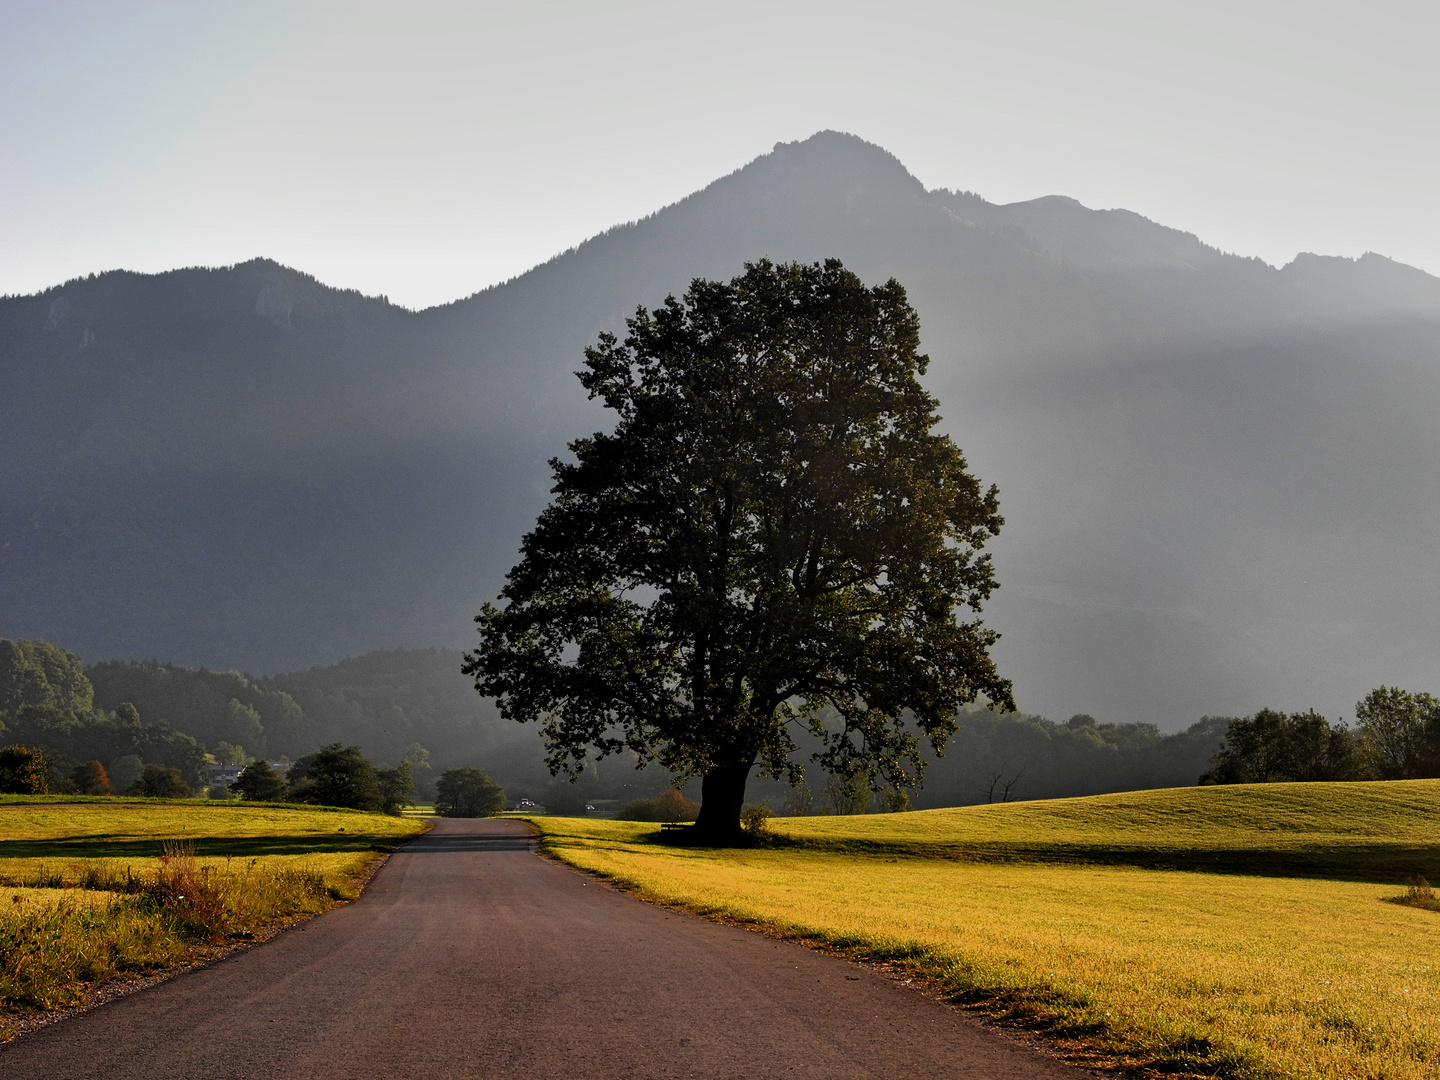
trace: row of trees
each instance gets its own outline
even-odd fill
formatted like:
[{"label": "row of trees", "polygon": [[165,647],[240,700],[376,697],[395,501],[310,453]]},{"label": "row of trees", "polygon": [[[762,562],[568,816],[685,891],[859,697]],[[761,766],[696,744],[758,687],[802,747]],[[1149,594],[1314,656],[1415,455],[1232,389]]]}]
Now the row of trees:
[{"label": "row of trees", "polygon": [[379,768],[365,758],[359,746],[333,743],[296,760],[282,778],[265,759],[257,759],[249,764],[232,785],[232,792],[250,801],[285,802],[396,812],[413,803],[415,787],[410,761],[404,760],[389,768]]},{"label": "row of trees", "polygon": [[[47,642],[0,640],[0,743],[8,743],[9,779],[0,779],[0,790],[183,798],[208,785],[210,763],[241,764],[255,760],[271,734],[281,733],[292,742],[308,728],[298,705],[283,691],[263,687],[234,672],[218,673],[154,663],[102,663],[86,669],[78,655]],[[247,768],[248,784],[267,798],[392,810],[411,801],[418,781],[429,782],[433,776],[427,749],[414,743],[397,766],[380,769],[364,759],[358,747],[334,743],[296,761],[282,781],[265,762]],[[210,750],[196,738],[164,721],[145,721],[133,701],[112,699],[123,693],[136,693],[152,708],[183,719],[211,738]],[[452,680],[465,687],[451,665]]]},{"label": "row of trees", "polygon": [[[263,759],[250,763],[236,780],[232,790],[246,800],[292,802],[394,812],[413,803],[415,788],[410,761],[404,760],[390,768],[378,768],[364,757],[359,747],[334,743],[296,761],[283,779]],[[505,808],[505,791],[481,770],[470,766],[443,771],[437,783],[436,813],[442,816],[475,817],[498,813]]]},{"label": "row of trees", "polygon": [[128,792],[150,765],[174,771],[181,784],[200,787],[207,779],[209,761],[205,746],[191,736],[162,721],[146,720],[132,703],[121,701],[109,709],[95,705],[93,688],[77,655],[44,641],[0,641],[0,742],[44,750],[47,788],[60,791],[81,790],[85,783],[76,780],[77,770],[90,763],[102,762],[113,791]]},{"label": "row of trees", "polygon": [[1440,777],[1440,701],[1429,694],[1382,686],[1356,704],[1357,729],[1333,723],[1313,711],[1285,714],[1267,708],[1251,717],[1229,720],[1223,744],[1199,782],[1207,784]]},{"label": "row of trees", "polygon": [[[48,755],[51,791],[67,790],[75,766],[87,760],[100,760],[111,775],[113,791],[126,794],[146,763],[179,769],[182,781],[195,788],[206,783],[206,764],[243,765],[259,757],[286,762],[319,746],[338,742],[363,745],[378,760],[410,760],[418,799],[433,800],[440,770],[482,758],[508,784],[542,787],[548,779],[540,743],[532,734],[500,720],[493,703],[476,698],[459,669],[462,655],[458,650],[392,650],[355,657],[327,667],[261,678],[152,661],[107,661],[86,665],[76,654],[47,642],[0,640],[0,741],[43,747]],[[145,719],[143,741],[116,732],[113,720],[132,708]],[[133,754],[137,762],[117,763]]]},{"label": "row of trees", "polygon": [[[265,759],[252,760],[233,784],[233,793],[249,801],[284,802],[395,812],[413,803],[415,787],[409,762],[404,760],[390,768],[378,768],[364,757],[359,747],[335,743],[297,760],[282,778]],[[505,808],[505,791],[478,768],[465,767],[445,771],[439,779],[436,812],[442,816],[475,817],[498,813]],[[45,794],[49,789],[50,766],[43,748],[15,745],[0,747],[0,793]],[[167,798],[189,798],[191,791],[176,769],[149,764],[123,793],[132,795]],[[103,764],[94,759],[75,766],[67,790],[84,795],[116,795]]]},{"label": "row of trees", "polygon": [[[62,771],[58,787],[51,778],[58,772],[45,748],[20,744],[0,747],[0,794],[48,794],[54,789],[57,793],[102,796],[118,794],[162,798],[189,798],[193,791],[182,779],[179,769],[153,763],[143,766],[137,758],[121,759],[126,771],[126,780],[114,783],[110,774],[100,760],[82,761]],[[132,764],[134,780],[128,779]]]}]

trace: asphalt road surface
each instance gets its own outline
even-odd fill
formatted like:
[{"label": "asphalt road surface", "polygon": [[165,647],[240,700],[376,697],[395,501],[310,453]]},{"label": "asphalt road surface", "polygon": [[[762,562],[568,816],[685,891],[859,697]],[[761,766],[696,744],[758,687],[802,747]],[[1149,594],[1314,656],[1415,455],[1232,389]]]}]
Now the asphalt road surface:
[{"label": "asphalt road surface", "polygon": [[789,943],[646,904],[534,854],[526,826],[514,821],[441,820],[434,831],[397,851],[357,902],[317,918],[263,945],[39,1030],[0,1050],[3,1080],[171,1080],[177,1078],[308,1080],[471,1080],[641,1080],[645,1078],[844,1078],[873,1077],[1074,1080],[1088,1076],[981,1027],[964,1015],[855,964]]}]

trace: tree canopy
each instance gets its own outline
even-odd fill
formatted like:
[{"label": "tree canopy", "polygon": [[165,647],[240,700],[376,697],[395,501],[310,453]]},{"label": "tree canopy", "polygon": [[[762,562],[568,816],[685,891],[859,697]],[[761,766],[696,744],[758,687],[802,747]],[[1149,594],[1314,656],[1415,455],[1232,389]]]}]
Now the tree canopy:
[{"label": "tree canopy", "polygon": [[1352,732],[1340,725],[1333,725],[1313,711],[1287,715],[1267,708],[1248,718],[1233,718],[1228,724],[1224,744],[1212,760],[1211,769],[1199,779],[1202,784],[1253,783],[1365,779],[1370,773],[1362,745]]},{"label": "tree canopy", "polygon": [[82,662],[76,654],[45,641],[0,639],[0,713],[14,712],[24,706],[52,707],[66,711],[87,711],[93,706],[93,689],[85,673]]},{"label": "tree canopy", "polygon": [[1440,776],[1440,701],[1428,693],[1407,691],[1382,685],[1356,704],[1356,714],[1366,746],[1380,779],[1394,779]]},{"label": "tree canopy", "polygon": [[379,809],[383,802],[376,769],[363,755],[359,746],[333,743],[295,761],[288,772],[290,785],[285,795],[286,801],[368,810]]},{"label": "tree canopy", "polygon": [[503,788],[497,784],[484,772],[474,767],[467,766],[444,771],[437,783],[436,815],[450,817],[482,817],[499,813],[505,809],[505,796]]},{"label": "tree canopy", "polygon": [[552,771],[578,773],[588,756],[630,749],[683,777],[702,777],[701,833],[719,839],[737,837],[746,781],[757,763],[767,776],[801,778],[792,725],[807,727],[823,748],[813,756],[825,770],[897,790],[919,783],[922,738],[939,750],[955,728],[955,711],[978,697],[1011,708],[1011,684],[998,675],[988,651],[997,636],[974,617],[996,586],[989,557],[980,550],[1002,525],[996,488],[982,489],[951,439],[935,432],[937,402],[918,382],[929,361],[919,350],[919,320],[897,281],[869,288],[834,259],[820,265],[756,263],[729,283],[696,279],[684,296],[630,318],[624,341],[606,332],[587,352],[581,384],[617,415],[616,429],[570,443],[574,461],[553,460],[554,498],[526,539],[500,599],[477,618],[482,641],[463,668],[509,719],[542,723]]},{"label": "tree canopy", "polygon": [[264,759],[256,759],[248,764],[232,784],[231,791],[242,798],[251,801],[279,801],[284,797],[286,785],[284,781]]}]

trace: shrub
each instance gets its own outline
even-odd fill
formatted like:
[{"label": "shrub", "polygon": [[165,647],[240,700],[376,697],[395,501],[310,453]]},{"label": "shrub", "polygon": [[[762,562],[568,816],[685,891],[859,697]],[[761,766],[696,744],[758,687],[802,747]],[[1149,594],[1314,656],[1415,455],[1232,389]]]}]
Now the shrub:
[{"label": "shrub", "polygon": [[130,794],[146,797],[163,798],[188,798],[192,793],[191,788],[182,780],[180,769],[156,764],[146,764],[140,775],[130,789]]},{"label": "shrub", "polygon": [[109,777],[102,763],[96,759],[76,765],[72,772],[71,779],[77,794],[99,796],[112,795],[112,790]]},{"label": "shrub", "polygon": [[774,815],[766,803],[746,807],[742,812],[741,817],[742,828],[748,833],[757,838],[768,835],[770,830],[770,822]]},{"label": "shrub", "polygon": [[1399,899],[1399,903],[1409,906],[1435,911],[1440,911],[1440,899],[1436,898],[1434,890],[1423,876],[1418,875],[1411,879],[1405,895]]},{"label": "shrub", "polygon": [[699,805],[686,798],[680,791],[672,788],[662,792],[656,799],[638,799],[625,804],[617,813],[616,817],[620,820],[658,822],[678,822],[695,821],[699,812]]},{"label": "shrub", "polygon": [[0,793],[13,794],[43,794],[47,792],[46,772],[48,768],[44,749],[19,745],[12,745],[0,749]]}]

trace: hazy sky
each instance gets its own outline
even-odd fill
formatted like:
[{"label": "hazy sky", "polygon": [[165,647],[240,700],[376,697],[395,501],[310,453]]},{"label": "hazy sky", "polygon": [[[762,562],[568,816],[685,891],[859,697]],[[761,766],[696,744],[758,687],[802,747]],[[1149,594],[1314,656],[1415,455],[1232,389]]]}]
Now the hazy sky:
[{"label": "hazy sky", "polygon": [[1231,250],[1283,264],[1301,249],[1352,256],[1373,249],[1440,274],[1440,4],[1378,0],[1025,0],[991,3],[736,2],[443,2],[0,0],[0,293],[30,292],[89,271],[226,264],[263,254],[335,283],[419,307],[450,300],[516,274],[602,229],[656,210],[771,148],[827,127],[852,132],[891,149],[927,186],[969,189],[999,203],[1064,193],[1095,207],[1124,206]]}]

